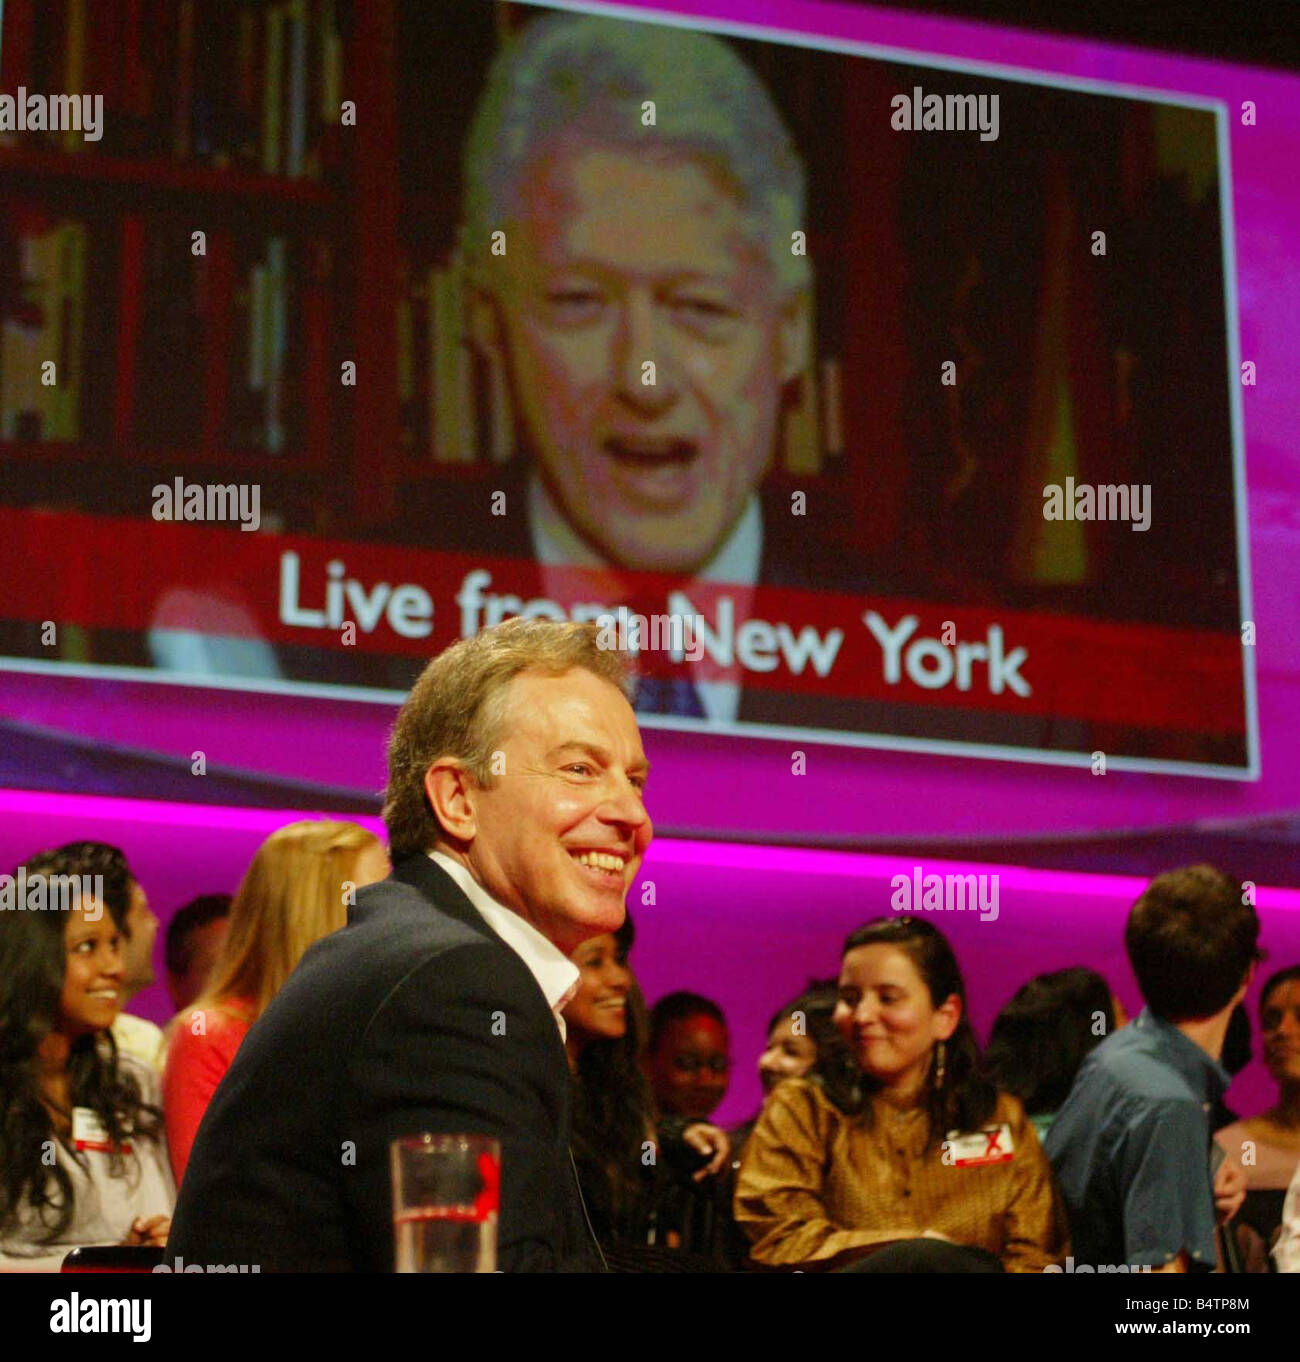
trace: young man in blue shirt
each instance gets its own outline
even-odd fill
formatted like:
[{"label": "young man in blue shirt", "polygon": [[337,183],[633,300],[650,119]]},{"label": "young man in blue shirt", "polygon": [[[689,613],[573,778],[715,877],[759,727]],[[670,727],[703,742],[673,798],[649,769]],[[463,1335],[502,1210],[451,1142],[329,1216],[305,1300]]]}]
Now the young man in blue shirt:
[{"label": "young man in blue shirt", "polygon": [[1076,1261],[1085,1267],[1185,1271],[1214,1269],[1217,1260],[1215,1228],[1234,1214],[1244,1198],[1245,1174],[1233,1160],[1212,1168],[1210,1111],[1231,1081],[1219,1061],[1230,1016],[1247,991],[1258,959],[1259,918],[1240,885],[1206,864],[1172,871],[1153,880],[1131,910],[1126,929],[1126,948],[1146,1005],[1135,1022],[1110,1036],[1086,1058],[1044,1144],[1068,1207]]}]

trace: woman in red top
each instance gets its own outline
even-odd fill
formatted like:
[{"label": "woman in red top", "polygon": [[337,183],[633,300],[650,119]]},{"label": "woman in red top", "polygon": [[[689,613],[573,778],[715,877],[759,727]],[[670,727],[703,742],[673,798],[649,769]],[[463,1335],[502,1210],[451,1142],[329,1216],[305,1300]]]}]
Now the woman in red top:
[{"label": "woman in red top", "polygon": [[343,926],[356,888],[385,878],[389,868],[383,846],[373,834],[350,822],[309,819],[278,829],[259,847],[232,903],[228,930],[208,982],[191,1007],[172,1020],[163,1083],[163,1102],[169,1152],[177,1184],[181,1182],[204,1112],[251,1026],[267,1007],[311,944]]}]

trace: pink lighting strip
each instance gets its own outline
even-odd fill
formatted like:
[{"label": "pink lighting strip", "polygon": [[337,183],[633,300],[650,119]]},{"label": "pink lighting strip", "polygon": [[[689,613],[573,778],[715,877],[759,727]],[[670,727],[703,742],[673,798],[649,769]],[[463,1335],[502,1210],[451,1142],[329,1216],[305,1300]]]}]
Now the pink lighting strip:
[{"label": "pink lighting strip", "polygon": [[[1130,904],[1148,881],[1143,877],[1042,869],[1014,865],[940,860],[923,855],[896,856],[769,845],[661,838],[652,845],[649,864],[762,873],[785,876],[887,880],[922,863],[927,874],[997,874],[1003,891]],[[0,815],[44,816],[72,820],[111,820],[189,828],[269,834],[275,828],[307,816],[301,811],[203,805],[107,797],[0,790]],[[1257,886],[1257,907],[1300,914],[1300,889]],[[337,814],[363,825],[382,838],[385,832],[379,818]]]}]

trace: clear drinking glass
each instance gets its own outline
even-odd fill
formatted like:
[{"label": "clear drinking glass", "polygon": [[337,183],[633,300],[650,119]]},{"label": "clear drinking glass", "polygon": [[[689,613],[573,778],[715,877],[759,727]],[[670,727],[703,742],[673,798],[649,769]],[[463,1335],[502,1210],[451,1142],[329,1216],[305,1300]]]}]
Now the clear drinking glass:
[{"label": "clear drinking glass", "polygon": [[500,1146],[497,1140],[477,1135],[426,1134],[398,1139],[390,1145],[396,1268],[398,1273],[495,1272],[500,1173]]}]

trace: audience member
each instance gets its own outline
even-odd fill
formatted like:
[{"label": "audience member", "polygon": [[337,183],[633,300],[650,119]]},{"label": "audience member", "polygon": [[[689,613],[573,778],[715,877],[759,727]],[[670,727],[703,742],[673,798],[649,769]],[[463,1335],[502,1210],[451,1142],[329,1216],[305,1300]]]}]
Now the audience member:
[{"label": "audience member", "polygon": [[[159,921],[151,910],[147,896],[130,868],[123,852],[119,848],[100,842],[84,841],[67,844],[54,854],[65,854],[86,867],[86,874],[102,877],[106,904],[122,926],[125,964],[121,1004],[123,1008],[141,991],[153,983],[155,978],[152,957]],[[120,1010],[112,1028],[118,1052],[132,1055],[161,1073],[165,1050],[162,1030],[153,1022]]]},{"label": "audience member", "polygon": [[[833,1101],[825,1086],[807,1078],[787,1078],[770,1095],[749,1141],[737,1181],[734,1213],[751,1240],[751,1257],[765,1266],[842,1267],[875,1252],[881,1267],[925,1270],[937,1255],[948,1269],[1036,1271],[1064,1257],[1067,1236],[1049,1167],[1019,1100],[996,1090],[983,1071],[956,959],[944,935],[922,918],[875,919],[849,937],[844,948],[835,1021],[863,1072],[859,1099],[847,1109]],[[916,1250],[913,1240],[940,1241]]]},{"label": "audience member", "polygon": [[[832,1101],[845,1108],[852,1104],[861,1075],[852,1054],[835,1027],[834,1013],[838,1000],[838,984],[836,980],[810,980],[805,990],[771,1017],[768,1028],[766,1045],[757,1062],[764,1099],[786,1078],[810,1077],[824,1084],[832,1094]],[[738,1170],[745,1144],[757,1120],[757,1115],[731,1131],[733,1170]]]},{"label": "audience member", "polygon": [[728,1031],[723,1013],[716,1003],[698,994],[680,990],[662,997],[651,1010],[647,1061],[654,1099],[661,1117],[671,1116],[696,1121],[706,1121],[726,1096],[731,1066]]},{"label": "audience member", "polygon": [[213,894],[196,897],[178,910],[168,923],[164,944],[167,985],[174,1013],[179,1013],[191,1004],[203,988],[216,960],[228,926],[231,898],[229,894]]},{"label": "audience member", "polygon": [[1124,940],[1146,1007],[1132,1024],[1108,1038],[1086,1058],[1045,1142],[1068,1206],[1077,1260],[1085,1265],[1146,1265],[1157,1271],[1213,1270],[1217,1260],[1215,1225],[1234,1214],[1244,1197],[1245,1179],[1239,1163],[1231,1158],[1212,1174],[1208,1115],[1231,1081],[1219,1061],[1231,1014],[1249,986],[1257,958],[1258,917],[1239,884],[1207,865],[1196,865],[1154,878],[1131,910]]},{"label": "audience member", "polygon": [[[724,1169],[730,1146],[724,1131],[706,1123],[665,1121],[657,1131],[650,1089],[639,1064],[642,1009],[628,959],[635,936],[630,914],[616,932],[585,941],[571,956],[580,971],[578,990],[565,1007],[566,1045],[575,1079],[573,1150],[591,1224],[612,1268],[638,1271],[711,1267],[727,1212],[726,1198],[715,1195],[715,1176]],[[671,1260],[663,1250],[681,1250]]]},{"label": "audience member", "polygon": [[350,822],[303,820],[276,830],[259,847],[232,902],[228,929],[207,984],[188,1010],[172,1022],[163,1086],[168,1146],[177,1183],[181,1182],[204,1113],[249,1030],[283,986],[310,945],[344,926],[356,889],[384,878],[389,868],[382,845],[373,834]]},{"label": "audience member", "polygon": [[634,983],[627,959],[635,935],[630,915],[617,930],[583,942],[571,956],[580,973],[577,989],[565,1007],[566,1049],[574,1077],[573,1150],[586,1206],[596,1238],[608,1249],[616,1240],[644,1243],[653,1183],[653,1165],[645,1157],[655,1138],[652,1098],[638,1061],[638,1039],[629,1000]]},{"label": "audience member", "polygon": [[[71,908],[0,912],[0,1158],[0,1262],[6,1269],[56,1270],[73,1247],[112,1244],[163,1244],[175,1195],[163,1140],[157,1076],[149,1065],[117,1050],[110,1031],[122,1002],[126,974],[123,926],[103,901],[79,890]],[[25,876],[73,876],[83,888],[99,870],[97,856],[80,843],[27,863]]]},{"label": "audience member", "polygon": [[1128,1020],[1103,977],[1089,968],[1067,968],[1034,977],[1017,991],[995,1019],[985,1056],[986,1067],[999,1088],[1020,1099],[1040,1138],[1044,1140],[1055,1115],[1068,1094],[1084,1057]]},{"label": "audience member", "polygon": [[1300,1168],[1298,1166],[1285,1198],[1281,1225],[1277,1242],[1272,1252],[1273,1261],[1277,1271],[1281,1273],[1300,1273]]},{"label": "audience member", "polygon": [[1266,1252],[1282,1222],[1284,1199],[1300,1165],[1300,966],[1290,966],[1271,975],[1261,991],[1259,1009],[1264,1061],[1273,1080],[1278,1084],[1278,1101],[1264,1113],[1227,1125],[1214,1136],[1225,1152],[1238,1158],[1245,1170],[1247,1194],[1236,1222],[1249,1263],[1258,1270],[1266,1270]]},{"label": "audience member", "polygon": [[586,939],[616,931],[653,831],[643,799],[648,767],[630,702],[625,654],[602,648],[598,626],[517,617],[451,645],[427,666],[398,716],[389,745],[389,779],[384,812],[395,869],[388,881],[359,890],[347,927],[313,946],[242,1045],[197,1134],[167,1250],[197,1262],[257,1261],[267,1270],[392,1270],[394,1257],[389,1149],[394,1139],[426,1132],[479,1133],[501,1142],[497,1263],[504,1271],[586,1268],[596,1259],[570,1154],[572,1097],[561,1010],[579,979],[569,955]]}]

